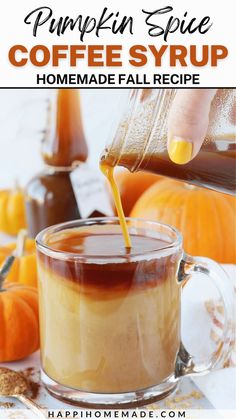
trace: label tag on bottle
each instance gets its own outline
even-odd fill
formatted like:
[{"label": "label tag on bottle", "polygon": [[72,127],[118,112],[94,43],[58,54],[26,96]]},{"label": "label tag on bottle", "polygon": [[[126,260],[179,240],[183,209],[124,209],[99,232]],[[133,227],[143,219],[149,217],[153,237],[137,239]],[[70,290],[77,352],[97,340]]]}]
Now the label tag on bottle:
[{"label": "label tag on bottle", "polygon": [[78,167],[77,167],[71,172],[70,177],[72,186],[75,196],[79,211],[82,218],[86,218],[92,215],[95,211],[102,214],[100,215],[110,216],[114,215],[114,213],[109,195],[108,188],[106,189],[105,178],[99,171],[89,167],[87,163],[80,163]]}]

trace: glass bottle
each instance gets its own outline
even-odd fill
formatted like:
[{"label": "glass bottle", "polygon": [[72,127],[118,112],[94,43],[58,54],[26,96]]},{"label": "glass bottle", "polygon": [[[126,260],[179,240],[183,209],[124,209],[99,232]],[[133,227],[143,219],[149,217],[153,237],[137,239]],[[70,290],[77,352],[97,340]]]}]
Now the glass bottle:
[{"label": "glass bottle", "polygon": [[133,89],[130,93],[129,99],[112,141],[106,148],[101,158],[106,164],[113,167],[117,165],[126,167],[131,171],[148,171],[174,178],[230,194],[235,194],[236,190],[236,130],[233,119],[233,114],[235,106],[236,89],[219,89],[212,103],[209,118],[209,130],[199,153],[191,162],[183,165],[174,164],[169,158],[167,151],[167,124],[170,107],[176,92],[174,89]]},{"label": "glass bottle", "polygon": [[45,168],[42,173],[37,174],[28,184],[26,188],[26,214],[29,233],[30,237],[35,237],[38,232],[48,226],[66,221],[80,218],[80,215],[71,183],[70,178],[70,173],[79,162],[86,162],[88,155],[88,150],[83,129],[79,97],[79,91],[72,89],[60,89],[53,91],[49,103],[47,127],[44,139],[42,145],[42,157],[45,164]]}]

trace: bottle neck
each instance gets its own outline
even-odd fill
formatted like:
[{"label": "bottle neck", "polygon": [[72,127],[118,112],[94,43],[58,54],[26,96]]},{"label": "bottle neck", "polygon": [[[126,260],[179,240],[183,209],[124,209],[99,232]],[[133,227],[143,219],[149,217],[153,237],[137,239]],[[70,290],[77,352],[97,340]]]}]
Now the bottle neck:
[{"label": "bottle neck", "polygon": [[81,163],[82,162],[76,161],[69,166],[56,166],[50,165],[45,163],[44,165],[45,169],[49,174],[60,173],[69,173],[76,169]]},{"label": "bottle neck", "polygon": [[46,134],[42,146],[42,155],[44,162],[48,165],[55,167],[71,167],[74,161],[86,161],[88,156],[88,149],[85,138],[82,121],[80,102],[79,91],[74,89],[58,89],[53,95],[49,102],[48,119]]}]

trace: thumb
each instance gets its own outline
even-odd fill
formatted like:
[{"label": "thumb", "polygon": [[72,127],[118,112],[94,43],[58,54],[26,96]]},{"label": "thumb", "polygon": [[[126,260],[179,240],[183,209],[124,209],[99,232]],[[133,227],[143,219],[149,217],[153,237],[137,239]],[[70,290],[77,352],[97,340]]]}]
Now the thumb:
[{"label": "thumb", "polygon": [[206,135],[209,121],[209,114],[211,103],[216,93],[216,89],[182,89],[177,91],[170,112],[168,122],[168,152],[171,160],[176,163],[181,164],[185,164],[195,157],[199,151]]}]

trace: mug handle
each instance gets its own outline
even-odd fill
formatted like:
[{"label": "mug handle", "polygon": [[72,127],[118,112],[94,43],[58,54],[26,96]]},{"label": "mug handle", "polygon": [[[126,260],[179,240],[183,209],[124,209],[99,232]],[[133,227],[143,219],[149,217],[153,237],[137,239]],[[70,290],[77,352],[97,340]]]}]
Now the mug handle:
[{"label": "mug handle", "polygon": [[186,375],[203,374],[207,373],[218,366],[222,366],[230,352],[231,344],[234,338],[234,329],[233,324],[235,318],[234,289],[229,277],[220,265],[210,259],[202,257],[194,257],[184,254],[179,266],[178,276],[178,280],[182,287],[197,274],[203,274],[210,278],[220,293],[223,302],[224,312],[224,318],[225,318],[221,337],[218,342],[216,350],[209,357],[204,360],[198,360],[187,352],[182,342],[181,343],[176,362],[175,371],[175,377],[178,378]]}]

